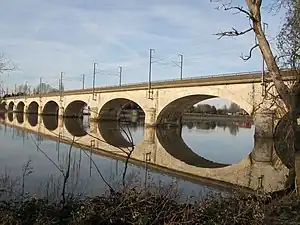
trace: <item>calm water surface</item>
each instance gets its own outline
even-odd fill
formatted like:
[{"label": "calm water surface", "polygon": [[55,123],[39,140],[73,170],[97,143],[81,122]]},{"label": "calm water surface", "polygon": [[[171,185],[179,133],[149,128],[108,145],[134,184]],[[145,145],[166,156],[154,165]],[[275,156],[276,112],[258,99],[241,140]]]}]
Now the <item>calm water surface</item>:
[{"label": "calm water surface", "polygon": [[[71,145],[56,141],[43,136],[42,131],[40,135],[12,126],[6,125],[4,121],[12,121],[19,126],[28,118],[19,116],[5,115],[0,126],[0,170],[8,174],[13,178],[21,176],[24,165],[29,161],[32,168],[33,173],[26,177],[26,186],[27,190],[42,195],[45,191],[43,187],[51,180],[59,180],[60,173],[56,167],[57,166],[65,168],[68,163],[68,151]],[[218,163],[231,164],[237,163],[248,155],[252,151],[254,144],[253,136],[254,134],[254,126],[245,122],[228,122],[208,121],[204,122],[198,121],[185,123],[181,130],[181,136],[187,146],[195,153],[207,159]],[[106,190],[106,186],[95,168],[95,163],[104,177],[110,184],[116,187],[121,181],[124,168],[124,163],[123,161],[99,155],[73,147],[71,153],[71,179],[69,188],[79,192],[83,192],[90,196],[102,194]],[[162,171],[149,169],[146,163],[138,165],[130,164],[127,173],[127,183],[132,183],[166,185],[175,181],[181,189],[185,196],[202,194],[212,190],[217,190],[218,188],[208,185],[204,185],[198,182],[192,180],[188,181],[184,178],[168,174]],[[144,130],[143,125],[131,124],[129,129],[136,144],[142,141],[144,136]],[[82,128],[88,132],[92,128],[87,119],[85,117],[82,123],[80,129],[71,122],[68,126],[80,133]],[[47,124],[49,129],[55,128],[55,118],[49,121],[44,120],[43,125]],[[30,118],[34,125],[38,120]]]}]

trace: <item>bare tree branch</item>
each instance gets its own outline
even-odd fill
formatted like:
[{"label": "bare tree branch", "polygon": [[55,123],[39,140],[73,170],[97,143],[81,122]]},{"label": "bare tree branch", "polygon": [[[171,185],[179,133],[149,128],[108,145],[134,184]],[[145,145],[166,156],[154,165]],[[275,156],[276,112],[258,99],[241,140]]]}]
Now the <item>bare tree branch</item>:
[{"label": "bare tree branch", "polygon": [[65,194],[67,182],[69,178],[70,172],[71,155],[71,153],[72,147],[75,141],[75,136],[73,136],[72,142],[69,149],[68,155],[67,166],[67,170],[65,174],[64,173],[64,177],[62,191],[61,195],[62,195],[63,204],[67,203],[66,202],[66,199]]},{"label": "bare tree branch", "polygon": [[249,54],[248,56],[244,56],[242,55],[241,57],[244,61],[248,61],[252,56],[252,51],[258,47],[260,46],[257,44],[255,45],[250,49]]},{"label": "bare tree branch", "polygon": [[219,36],[218,40],[219,39],[220,39],[227,36],[228,37],[234,37],[243,35],[254,30],[253,29],[252,27],[248,29],[243,31],[239,31],[234,28],[233,27],[231,31],[227,31],[216,33],[215,35]]},{"label": "bare tree branch", "polygon": [[12,61],[7,58],[2,54],[0,54],[0,73],[2,74],[4,72],[12,71],[17,69],[17,66],[11,62]]}]

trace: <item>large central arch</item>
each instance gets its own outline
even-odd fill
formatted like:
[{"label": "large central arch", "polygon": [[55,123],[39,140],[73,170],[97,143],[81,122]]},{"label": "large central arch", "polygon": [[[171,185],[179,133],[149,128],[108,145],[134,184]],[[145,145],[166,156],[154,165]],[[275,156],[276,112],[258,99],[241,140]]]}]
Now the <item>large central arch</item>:
[{"label": "large central arch", "polygon": [[64,117],[72,118],[79,117],[83,117],[84,114],[89,114],[89,108],[86,102],[80,100],[76,100],[68,104],[64,112]]},{"label": "large central arch", "polygon": [[47,116],[58,116],[59,109],[59,105],[54,101],[48,101],[45,105],[42,112],[42,115]]},{"label": "large central arch", "polygon": [[13,112],[14,108],[14,102],[11,101],[8,106],[8,112]]},{"label": "large central arch", "polygon": [[30,114],[38,114],[38,110],[39,106],[37,102],[35,101],[34,101],[30,103],[28,107],[27,113]]},{"label": "large central arch", "polygon": [[156,123],[157,125],[166,124],[173,124],[180,125],[181,123],[181,118],[182,116],[187,110],[189,108],[197,103],[202,102],[202,101],[214,98],[218,98],[218,96],[197,94],[199,95],[191,95],[179,98],[173,101],[172,101],[168,104],[162,109],[157,117]]},{"label": "large central arch", "polygon": [[186,96],[173,101],[163,108],[161,112],[159,114],[157,118],[157,122],[156,122],[158,125],[168,123],[175,123],[175,124],[179,122],[181,117],[185,112],[186,110],[197,103],[211,98],[215,98],[217,96],[203,95],[193,95],[189,96]]},{"label": "large central arch", "polygon": [[19,113],[24,113],[25,106],[24,102],[20,101],[17,105],[16,110],[15,111]]}]

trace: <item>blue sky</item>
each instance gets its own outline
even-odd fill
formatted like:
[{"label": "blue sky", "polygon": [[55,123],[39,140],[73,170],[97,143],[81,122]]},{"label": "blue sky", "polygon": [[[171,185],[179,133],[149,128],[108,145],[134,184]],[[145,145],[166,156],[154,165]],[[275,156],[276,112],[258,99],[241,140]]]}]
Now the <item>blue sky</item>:
[{"label": "blue sky", "polygon": [[[184,77],[189,77],[245,71],[253,71],[261,69],[261,57],[257,50],[250,61],[245,62],[239,58],[242,52],[246,54],[253,44],[254,40],[253,33],[239,38],[227,38],[219,40],[213,34],[230,27],[243,28],[248,27],[248,21],[244,16],[216,10],[217,4],[212,3],[208,0],[155,0],[151,1],[141,0],[50,0],[2,0],[0,11],[0,51],[13,60],[18,65],[19,70],[3,76],[4,85],[12,89],[15,83],[23,83],[27,80],[30,85],[36,86],[41,76],[45,82],[57,87],[60,71],[64,72],[66,89],[81,88],[80,76],[84,73],[86,78],[86,86],[92,86],[93,62],[97,62],[99,66],[96,82],[97,86],[118,85],[118,79],[115,75],[119,66],[123,66],[123,83],[131,83],[147,81],[149,49],[154,48],[153,80],[175,79],[179,77],[179,69],[171,61],[179,61],[178,54],[184,54]],[[268,38],[275,47],[275,38],[280,26],[280,15],[274,16],[265,12],[263,20],[269,24],[268,31]],[[234,1],[244,5],[244,0]],[[264,3],[270,4],[270,0]]]}]

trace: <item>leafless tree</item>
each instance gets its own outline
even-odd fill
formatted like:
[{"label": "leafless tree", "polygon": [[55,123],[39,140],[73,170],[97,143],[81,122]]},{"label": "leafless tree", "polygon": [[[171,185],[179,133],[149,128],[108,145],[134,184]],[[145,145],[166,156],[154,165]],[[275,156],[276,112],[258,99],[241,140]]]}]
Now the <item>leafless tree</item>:
[{"label": "leafless tree", "polygon": [[[268,69],[268,74],[272,81],[267,90],[267,94],[279,108],[283,108],[283,111],[288,112],[295,141],[296,137],[296,129],[297,117],[300,105],[298,100],[300,95],[299,70],[300,61],[299,52],[299,38],[300,28],[299,23],[300,0],[277,0],[269,7],[273,10],[277,10],[282,7],[286,7],[288,9],[282,29],[278,37],[278,44],[281,56],[275,56],[274,51],[271,47],[263,28],[262,13],[262,4],[263,0],[245,0],[244,5],[233,5],[231,1],[225,3],[221,0],[210,0],[221,4],[216,8],[243,14],[249,21],[249,27],[244,30],[240,31],[234,28],[230,30],[217,33],[219,38],[240,36],[252,32],[256,38],[256,42],[250,50],[248,56],[242,58],[247,61],[252,57],[253,50],[257,48],[260,50]],[[285,83],[279,66],[281,65],[290,68],[296,78],[296,82],[291,85]],[[298,153],[300,150],[295,143],[294,148]],[[277,93],[270,91],[274,86]]]},{"label": "leafless tree", "polygon": [[[225,4],[225,0],[209,0],[212,2],[216,2],[220,5],[216,8],[244,15],[249,22],[249,27],[242,30],[238,30],[234,28],[230,30],[220,32],[216,34],[220,39],[224,37],[235,37],[244,35],[252,32],[255,36],[255,42],[253,46],[250,50],[248,56],[241,56],[244,61],[251,59],[253,50],[257,48],[259,49],[267,66],[269,76],[271,80],[266,89],[264,98],[269,100],[272,104],[277,106],[278,110],[281,114],[286,114],[287,119],[283,120],[287,123],[286,130],[286,137],[282,137],[284,142],[290,141],[290,143],[285,145],[286,149],[300,156],[300,144],[299,130],[297,127],[297,120],[300,116],[300,43],[300,0],[274,0],[269,9],[277,14],[279,9],[285,7],[286,13],[281,31],[277,37],[278,47],[280,55],[275,55],[274,50],[270,45],[264,30],[264,24],[262,20],[262,15],[263,11],[262,6],[263,0],[245,0],[243,5],[235,5],[229,0]],[[294,76],[294,82],[288,83],[284,81],[280,66],[290,69]],[[255,109],[262,106],[261,102]]]},{"label": "leafless tree", "polygon": [[9,58],[8,58],[4,56],[5,55],[0,53],[0,74],[3,74],[5,72],[9,72],[17,69],[16,63],[15,65]]}]

